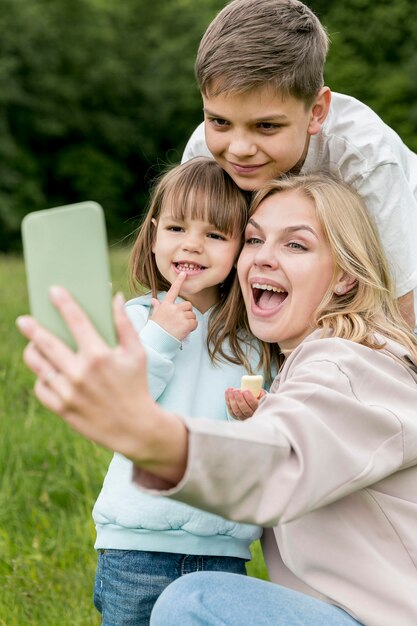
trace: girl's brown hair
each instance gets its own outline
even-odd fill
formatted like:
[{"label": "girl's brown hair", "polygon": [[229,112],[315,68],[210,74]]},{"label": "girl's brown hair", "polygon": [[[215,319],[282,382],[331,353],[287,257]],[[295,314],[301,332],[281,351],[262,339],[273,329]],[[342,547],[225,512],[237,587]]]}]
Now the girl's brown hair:
[{"label": "girl's brown hair", "polygon": [[[212,158],[197,157],[185,163],[169,169],[157,180],[154,186],[148,211],[142,224],[139,229],[133,248],[130,261],[130,281],[134,291],[149,290],[155,298],[159,291],[167,291],[171,286],[158,270],[152,250],[158,220],[163,210],[167,209],[174,219],[183,220],[185,217],[207,221],[220,231],[232,237],[242,238],[248,215],[249,196],[239,188],[223,169]],[[213,361],[224,359],[237,364],[243,364],[250,371],[247,355],[250,342],[253,346],[253,339],[240,334],[238,327],[230,322],[226,335],[223,331],[226,320],[232,321],[237,294],[235,285],[236,271],[234,267],[226,280],[219,287],[219,300],[211,311],[208,327],[207,345],[210,356]]]}]

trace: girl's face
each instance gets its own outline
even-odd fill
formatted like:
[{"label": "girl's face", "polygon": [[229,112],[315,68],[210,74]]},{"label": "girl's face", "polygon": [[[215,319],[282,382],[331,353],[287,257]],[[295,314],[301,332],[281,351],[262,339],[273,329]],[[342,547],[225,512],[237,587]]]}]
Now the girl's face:
[{"label": "girl's face", "polygon": [[263,200],[249,221],[245,233],[245,241],[238,263],[238,274],[251,329],[254,335],[265,342],[278,343],[283,351],[292,351],[312,330],[312,316],[332,282],[335,268],[330,248],[317,219],[313,202],[299,191],[289,190],[270,195]]},{"label": "girl's face", "polygon": [[214,226],[206,221],[191,219],[186,216],[184,220],[180,220],[170,215],[169,210],[163,210],[158,220],[154,222],[156,230],[152,251],[155,256],[155,262],[160,272],[168,282],[172,284],[180,272],[186,272],[187,276],[181,288],[180,296],[191,302],[193,306],[203,313],[213,306],[219,299],[219,286],[229,275],[237,258],[241,245],[241,236],[231,236],[220,231]]}]

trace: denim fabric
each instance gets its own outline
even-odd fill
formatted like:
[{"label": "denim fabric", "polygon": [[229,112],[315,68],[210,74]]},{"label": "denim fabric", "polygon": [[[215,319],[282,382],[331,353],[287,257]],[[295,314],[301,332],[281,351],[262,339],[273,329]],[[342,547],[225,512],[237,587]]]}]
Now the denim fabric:
[{"label": "denim fabric", "polygon": [[239,574],[246,574],[245,560],[233,557],[200,556],[168,553],[100,549],[98,553],[98,563],[94,593],[94,603],[97,609],[102,615],[102,626],[147,626],[154,603],[165,588],[178,578],[190,573],[201,571],[231,572]]},{"label": "denim fabric", "polygon": [[342,609],[303,594],[272,583],[253,578],[238,576],[233,574],[204,572],[191,575],[175,582],[164,591],[158,600],[152,613],[151,626],[336,626],[362,626]]}]

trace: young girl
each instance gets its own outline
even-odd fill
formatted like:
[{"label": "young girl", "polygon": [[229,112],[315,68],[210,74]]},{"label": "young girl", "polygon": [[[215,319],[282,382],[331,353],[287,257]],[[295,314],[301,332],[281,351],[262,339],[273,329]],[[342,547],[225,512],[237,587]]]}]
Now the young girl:
[{"label": "young girl", "polygon": [[[131,265],[132,281],[136,287],[148,289],[150,293],[127,302],[127,313],[147,351],[149,385],[153,396],[162,407],[189,416],[205,415],[215,420],[227,420],[227,410],[224,395],[226,386],[239,384],[242,374],[258,366],[260,353],[242,342],[234,330],[226,337],[222,328],[235,305],[229,292],[247,218],[247,201],[245,196],[212,159],[197,158],[166,173],[155,188],[149,210],[134,245]],[[93,512],[97,533],[95,546],[99,554],[95,590],[95,605],[102,614],[103,624],[110,626],[125,624],[147,624],[154,602],[165,587],[179,576],[196,570],[219,570],[244,574],[251,542],[260,536],[260,528],[236,524],[167,499],[143,494],[131,482],[132,462],[117,453],[112,461]]]},{"label": "young girl", "polygon": [[[286,357],[279,376],[251,419],[230,423],[179,417],[157,405],[147,391],[146,362],[119,301],[114,304],[120,343],[118,351],[106,347],[65,291],[57,290],[51,298],[78,337],[79,352],[76,356],[29,317],[18,323],[31,342],[25,353],[26,364],[38,375],[36,393],[40,400],[87,437],[123,453],[135,461],[135,480],[144,487],[238,521],[267,526],[264,547],[271,583],[232,574],[201,572],[177,580],[162,593],[152,614],[151,626],[185,626],[201,624],[249,625],[364,626],[415,626],[417,611],[417,340],[399,315],[380,242],[360,198],[342,182],[314,175],[270,183],[254,199],[238,269],[246,310],[237,311],[237,320],[247,320],[252,332],[263,341],[279,344]],[[99,347],[104,351],[100,369],[88,354]],[[90,376],[84,387],[77,381],[87,362]],[[110,395],[105,391],[109,371],[114,381]],[[129,412],[114,412],[114,407],[123,407],[129,397]],[[133,391],[130,382],[135,373],[137,384]]]}]

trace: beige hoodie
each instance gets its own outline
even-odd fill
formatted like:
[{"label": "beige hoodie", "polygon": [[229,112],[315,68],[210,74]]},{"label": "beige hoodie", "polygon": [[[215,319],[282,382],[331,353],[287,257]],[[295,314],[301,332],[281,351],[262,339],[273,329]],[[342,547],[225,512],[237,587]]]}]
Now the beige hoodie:
[{"label": "beige hoodie", "polygon": [[264,551],[271,581],[299,590],[341,607],[366,626],[417,626],[417,374],[410,365],[405,349],[389,340],[384,350],[373,350],[353,342],[337,338],[322,338],[316,330],[288,358],[270,393],[261,403],[253,418],[244,422],[220,423],[203,419],[186,421],[190,434],[188,466],[184,478],[176,488],[162,493],[237,521],[271,527],[265,532]]}]

